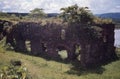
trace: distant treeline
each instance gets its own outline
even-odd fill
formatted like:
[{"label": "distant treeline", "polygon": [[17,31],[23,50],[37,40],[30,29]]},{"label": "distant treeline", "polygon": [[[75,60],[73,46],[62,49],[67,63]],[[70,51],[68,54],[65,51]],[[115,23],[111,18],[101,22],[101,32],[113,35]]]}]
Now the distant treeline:
[{"label": "distant treeline", "polygon": [[[20,16],[26,16],[30,14],[28,13],[23,13],[11,12],[7,12],[7,14],[12,15],[14,14],[15,15],[19,17]],[[57,13],[47,13],[47,17],[56,17],[60,14]]]},{"label": "distant treeline", "polygon": [[120,13],[116,13],[118,12],[114,13],[107,13],[101,14],[97,14],[95,15],[101,18],[108,18],[113,20],[114,22],[119,23],[120,23]]},{"label": "distant treeline", "polygon": [[[108,18],[113,20],[114,22],[119,23],[120,23],[120,13],[105,13],[103,14],[95,14],[95,16],[97,16],[101,18]],[[7,14],[12,15],[13,14],[17,16],[26,16],[30,13],[23,13],[11,12],[7,12]],[[47,17],[57,17],[59,14],[60,13],[47,13]]]}]

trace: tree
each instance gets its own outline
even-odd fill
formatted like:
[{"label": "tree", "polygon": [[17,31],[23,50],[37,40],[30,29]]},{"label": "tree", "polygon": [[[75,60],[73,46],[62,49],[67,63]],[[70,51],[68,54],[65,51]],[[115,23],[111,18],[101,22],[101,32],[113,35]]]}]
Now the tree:
[{"label": "tree", "polygon": [[46,15],[43,11],[43,9],[36,8],[32,10],[31,10],[29,15],[31,16],[29,17],[36,18],[42,18],[46,16]]},{"label": "tree", "polygon": [[93,19],[93,15],[90,11],[89,9],[88,11],[88,7],[79,7],[76,3],[75,5],[64,8],[61,8],[62,13],[61,13],[60,17],[62,17],[65,22],[74,23],[79,23],[86,24],[87,22],[87,24],[92,22]]},{"label": "tree", "polygon": [[2,18],[6,18],[7,16],[7,19],[10,15],[4,12],[0,12],[0,17]]}]

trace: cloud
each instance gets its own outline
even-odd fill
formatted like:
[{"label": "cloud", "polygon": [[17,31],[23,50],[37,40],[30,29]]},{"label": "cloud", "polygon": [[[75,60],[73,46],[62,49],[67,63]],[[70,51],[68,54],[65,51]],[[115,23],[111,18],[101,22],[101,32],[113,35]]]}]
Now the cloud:
[{"label": "cloud", "polygon": [[0,0],[0,10],[4,11],[19,12],[28,12],[33,9],[36,8],[43,8],[45,12],[50,13],[56,12],[60,12],[60,8],[69,6],[74,4],[78,4],[78,6],[84,6],[82,7],[86,6],[88,7],[93,11],[91,12],[98,13],[103,13],[112,12],[116,12],[114,11],[120,12],[120,0]]},{"label": "cloud", "polygon": [[115,7],[119,5],[120,5],[120,0],[96,0],[98,1],[92,0],[91,3],[90,7],[91,7],[93,12],[96,13],[103,13],[114,12],[118,11],[116,12],[120,12],[120,8],[119,10]]},{"label": "cloud", "polygon": [[120,9],[120,5],[117,6],[115,7]]}]

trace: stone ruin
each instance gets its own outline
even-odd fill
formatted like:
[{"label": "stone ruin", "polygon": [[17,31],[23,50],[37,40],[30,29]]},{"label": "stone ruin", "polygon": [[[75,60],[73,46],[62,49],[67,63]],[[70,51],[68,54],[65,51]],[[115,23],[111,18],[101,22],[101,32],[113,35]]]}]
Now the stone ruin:
[{"label": "stone ruin", "polygon": [[[53,57],[57,56],[58,54],[54,49],[58,46],[62,46],[66,49],[68,53],[68,57],[73,60],[74,59],[79,55],[76,55],[75,52],[75,45],[79,45],[81,47],[80,54],[80,61],[82,66],[87,68],[90,67],[100,66],[101,65],[112,61],[117,59],[117,56],[115,52],[114,41],[114,33],[115,25],[113,24],[97,24],[92,26],[97,26],[97,28],[101,30],[99,30],[100,37],[96,38],[92,37],[92,35],[89,36],[89,31],[86,30],[90,30],[88,28],[84,28],[85,26],[89,26],[87,25],[75,25],[76,28],[72,28],[72,30],[77,29],[77,33],[74,32],[76,31],[76,30],[72,32],[71,30],[71,32],[72,34],[69,35],[72,35],[73,33],[73,37],[74,35],[75,34],[81,33],[80,34],[76,36],[72,39],[68,38],[69,39],[65,38],[67,40],[56,42],[53,41],[53,44],[51,41],[50,48],[51,50],[48,51],[48,54]],[[79,28],[82,26],[84,26],[83,28]],[[84,32],[88,32],[88,34],[86,33]]]},{"label": "stone ruin", "polygon": [[[63,25],[53,23],[49,23],[43,26],[41,26],[41,24],[36,23],[25,22],[21,23],[18,23],[16,28],[13,29],[16,30],[17,28],[17,32],[15,31],[11,31],[11,33],[7,34],[7,39],[10,41],[6,41],[12,43],[14,38],[18,44],[16,44],[17,48],[20,48],[20,50],[24,50],[26,49],[25,45],[25,41],[28,40],[31,42],[31,52],[38,55],[38,54],[42,55],[43,53],[42,46],[43,48],[45,44],[47,50],[45,54],[51,57],[58,57],[58,53],[57,49],[59,50],[66,49],[68,54],[68,59],[71,60],[75,60],[78,55],[75,54],[76,47],[74,46],[79,45],[81,48],[79,55],[80,53],[80,62],[82,66],[88,68],[88,67],[92,67],[99,66],[105,63],[110,62],[114,60],[118,59],[116,53],[115,54],[114,39],[114,33],[115,25],[111,23],[112,24],[94,24],[92,30],[88,27],[85,26],[90,26],[85,24],[86,25],[77,24],[67,25],[67,27],[63,27]],[[97,30],[98,31],[93,31],[93,29]],[[97,38],[96,35],[93,34],[97,34]],[[18,36],[19,38],[19,39],[17,38]],[[40,26],[42,27],[39,27]],[[94,33],[95,32],[97,33]]]},{"label": "stone ruin", "polygon": [[98,66],[98,65],[106,63],[117,59],[117,56],[115,52],[114,41],[114,33],[115,25],[113,24],[103,24],[99,25],[96,26],[100,26],[98,27],[102,28],[101,35],[102,33],[102,37],[96,40],[97,39],[95,39],[88,44],[84,44],[80,47],[82,47],[81,52],[81,64],[85,66],[83,67],[91,67]]}]

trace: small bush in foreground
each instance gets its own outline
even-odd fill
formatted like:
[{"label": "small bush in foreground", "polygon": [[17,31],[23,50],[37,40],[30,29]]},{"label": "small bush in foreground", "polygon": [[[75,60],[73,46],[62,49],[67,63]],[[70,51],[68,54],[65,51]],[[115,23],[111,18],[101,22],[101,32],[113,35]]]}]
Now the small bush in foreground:
[{"label": "small bush in foreground", "polygon": [[30,79],[26,76],[28,75],[27,68],[21,65],[22,64],[20,60],[11,60],[10,63],[12,63],[8,66],[3,66],[3,68],[1,70],[0,75],[0,79]]}]

